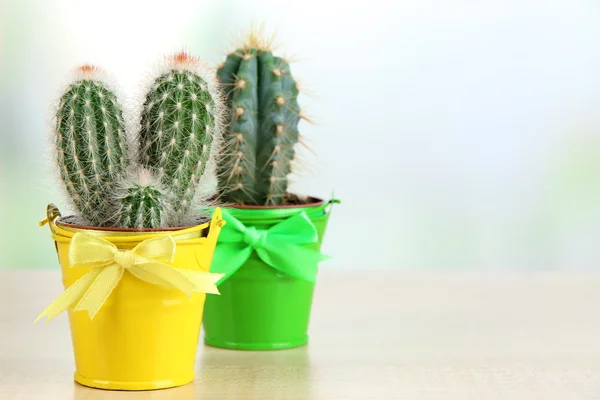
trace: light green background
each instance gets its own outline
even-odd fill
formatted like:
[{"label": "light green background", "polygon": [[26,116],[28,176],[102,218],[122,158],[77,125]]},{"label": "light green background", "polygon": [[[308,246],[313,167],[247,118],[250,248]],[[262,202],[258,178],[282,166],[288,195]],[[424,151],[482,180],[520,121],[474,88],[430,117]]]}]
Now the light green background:
[{"label": "light green background", "polygon": [[73,67],[84,62],[97,63],[115,74],[127,95],[133,95],[140,77],[159,56],[185,47],[213,64],[222,60],[230,34],[252,22],[264,21],[269,32],[277,29],[283,52],[294,59],[293,71],[314,95],[300,98],[318,124],[300,126],[315,154],[303,152],[304,163],[294,178],[294,191],[326,197],[333,193],[344,201],[333,214],[322,251],[335,257],[322,266],[337,268],[376,268],[579,269],[600,267],[600,45],[600,4],[590,1],[455,1],[431,0],[348,2],[307,0],[299,2],[271,1],[67,1],[14,1],[0,3],[0,268],[57,268],[57,263],[47,229],[36,227],[48,202],[65,205],[52,178],[46,143],[50,105]]}]

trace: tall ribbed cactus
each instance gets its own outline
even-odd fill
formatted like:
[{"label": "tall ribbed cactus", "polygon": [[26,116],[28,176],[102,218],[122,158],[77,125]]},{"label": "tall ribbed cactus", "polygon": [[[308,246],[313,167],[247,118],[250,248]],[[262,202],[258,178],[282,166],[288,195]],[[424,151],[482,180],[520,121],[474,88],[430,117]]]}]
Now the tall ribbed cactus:
[{"label": "tall ribbed cactus", "polygon": [[62,180],[75,208],[83,219],[92,225],[101,226],[107,222],[110,217],[110,206],[107,194],[116,180],[120,178],[128,163],[126,138],[122,111],[115,93],[109,88],[103,71],[93,66],[84,65],[76,70],[76,76],[61,97],[56,112],[56,122],[54,132],[54,139],[56,158]]},{"label": "tall ribbed cactus", "polygon": [[124,177],[120,182],[114,193],[115,193],[117,208],[116,217],[118,220],[118,226],[125,228],[159,228],[168,226],[168,220],[171,210],[170,211],[171,194],[149,170],[144,169],[140,169],[126,173]]},{"label": "tall ribbed cactus", "polygon": [[287,177],[291,170],[291,165],[295,152],[294,147],[299,138],[298,125],[301,115],[297,99],[299,91],[296,82],[292,76],[288,62],[281,58],[273,55],[269,48],[269,44],[259,38],[252,33],[247,44],[227,56],[226,60],[216,73],[226,92],[228,105],[231,111],[231,125],[225,136],[225,151],[220,166],[220,187],[226,201],[241,204],[280,205],[285,202],[287,193]]},{"label": "tall ribbed cactus", "polygon": [[168,58],[164,69],[154,80],[152,88],[148,91],[143,106],[139,139],[140,143],[140,163],[144,166],[158,170],[163,176],[163,182],[169,186],[174,195],[173,208],[179,215],[184,216],[194,205],[194,199],[201,197],[209,197],[212,193],[205,193],[205,187],[216,186],[212,184],[216,179],[215,157],[221,139],[223,107],[214,74],[196,59],[183,52]]}]

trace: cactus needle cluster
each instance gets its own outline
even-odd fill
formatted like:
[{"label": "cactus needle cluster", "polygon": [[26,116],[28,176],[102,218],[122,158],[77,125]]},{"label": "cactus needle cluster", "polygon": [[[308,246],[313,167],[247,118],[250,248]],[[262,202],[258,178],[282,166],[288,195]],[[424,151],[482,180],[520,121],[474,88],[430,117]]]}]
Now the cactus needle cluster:
[{"label": "cactus needle cluster", "polygon": [[[160,71],[145,94],[143,109],[139,118],[139,132],[127,132],[122,107],[110,79],[104,71],[94,66],[85,65],[77,68],[74,77],[60,97],[56,111],[53,138],[55,157],[63,186],[78,217],[91,226],[134,228],[161,228],[183,224],[195,219],[194,211],[203,206],[202,201],[211,196],[211,183],[216,180],[215,162],[221,138],[223,105],[214,74],[197,59],[183,52],[166,58]],[[128,138],[128,134],[134,136],[135,140]]]}]

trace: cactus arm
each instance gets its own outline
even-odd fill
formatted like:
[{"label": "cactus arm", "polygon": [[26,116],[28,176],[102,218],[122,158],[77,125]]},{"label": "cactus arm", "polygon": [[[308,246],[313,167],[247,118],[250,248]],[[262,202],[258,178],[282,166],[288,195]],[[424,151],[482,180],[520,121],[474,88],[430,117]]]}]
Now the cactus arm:
[{"label": "cactus arm", "polygon": [[[139,162],[144,166],[154,168],[164,175],[163,179],[170,187],[174,195],[174,207],[182,217],[189,211],[200,181],[206,171],[207,164],[210,158],[213,140],[221,135],[217,130],[220,125],[218,120],[221,105],[216,103],[220,99],[207,80],[209,76],[201,76],[193,71],[175,66],[168,71],[162,74],[154,81],[154,87],[147,93],[142,112],[140,138],[141,153]],[[188,63],[191,59],[186,54],[176,55]]]},{"label": "cactus arm", "polygon": [[168,226],[168,222],[169,214],[171,209],[169,205],[172,200],[172,194],[160,181],[151,170],[141,168],[128,170],[120,180],[115,182],[114,189],[110,192],[111,196],[111,204],[116,208],[114,213],[116,225],[123,228],[134,228],[138,229],[149,228],[163,228]]},{"label": "cactus arm", "polygon": [[[80,217],[91,224],[99,226],[107,222],[110,217],[107,193],[113,178],[121,173],[128,161],[124,152],[127,146],[123,133],[119,136],[118,132],[124,132],[123,119],[114,94],[107,89],[103,82],[95,79],[95,75],[98,70],[92,67],[84,66],[79,71],[86,77],[71,83],[60,99],[60,105],[56,112],[55,140],[56,148],[56,158],[63,183]],[[119,150],[109,152],[106,143],[114,143]],[[109,170],[110,161],[118,156],[118,164]],[[103,99],[110,102],[110,107],[102,105]],[[109,121],[118,128],[112,131]]]},{"label": "cactus arm", "polygon": [[[226,200],[238,204],[255,204],[256,152],[259,125],[258,120],[258,64],[256,54],[252,52],[245,55],[239,62],[237,72],[229,74],[223,82],[230,82],[226,89],[231,100],[229,104],[233,115],[226,141],[226,151],[220,173],[226,187]],[[233,54],[234,58],[239,57]],[[221,70],[221,75],[225,75]],[[228,66],[227,62],[224,68]]]},{"label": "cactus arm", "polygon": [[122,228],[134,228],[138,229],[149,228],[162,228],[166,227],[168,223],[169,203],[172,199],[171,193],[161,184],[159,179],[155,178],[153,173],[148,169],[140,169],[128,171],[121,180],[115,182],[115,187],[111,194],[113,197],[110,202],[117,207],[115,215],[117,225]]},{"label": "cactus arm", "polygon": [[150,186],[137,186],[129,189],[128,194],[122,200],[123,207],[120,213],[120,227],[127,228],[160,228],[166,226],[166,216],[164,212],[164,201],[161,192]]},{"label": "cactus arm", "polygon": [[261,107],[259,115],[260,123],[260,144],[257,154],[257,187],[261,197],[261,203],[269,205],[280,205],[284,203],[287,191],[287,176],[290,172],[291,166],[294,155],[294,146],[298,138],[297,125],[298,121],[297,106],[297,88],[295,93],[290,89],[292,85],[289,73],[289,66],[281,59],[273,56],[271,52],[264,52],[258,57],[261,67],[259,96]]}]

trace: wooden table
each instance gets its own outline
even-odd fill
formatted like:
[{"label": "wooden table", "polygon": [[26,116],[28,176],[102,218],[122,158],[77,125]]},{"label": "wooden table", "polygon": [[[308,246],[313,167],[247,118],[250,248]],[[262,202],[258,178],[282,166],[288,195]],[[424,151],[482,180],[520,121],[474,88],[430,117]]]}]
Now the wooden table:
[{"label": "wooden table", "polygon": [[315,399],[461,399],[562,399],[575,400],[600,399],[600,273],[557,273],[553,272],[511,273],[433,272],[424,273],[339,271],[321,271],[316,291],[311,326],[311,341],[308,346],[286,351],[264,352],[227,351],[199,345],[196,382],[180,388],[149,392],[112,392],[86,388],[72,382],[73,364],[70,339],[66,316],[62,315],[49,323],[32,324],[36,316],[62,290],[58,270],[0,270],[0,400],[69,399]]}]

